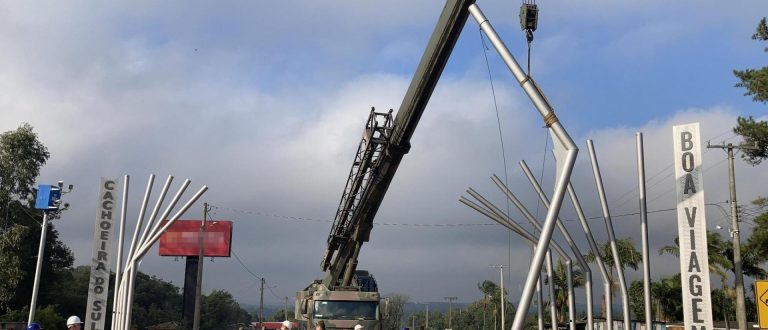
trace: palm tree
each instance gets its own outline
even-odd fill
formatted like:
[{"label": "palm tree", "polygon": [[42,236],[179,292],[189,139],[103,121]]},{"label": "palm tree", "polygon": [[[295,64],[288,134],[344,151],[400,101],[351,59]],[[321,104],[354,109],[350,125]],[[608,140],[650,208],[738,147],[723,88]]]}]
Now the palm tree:
[{"label": "palm tree", "polygon": [[[640,262],[642,262],[642,255],[635,247],[630,238],[616,240],[617,250],[620,258],[622,271],[628,267],[637,270]],[[615,295],[618,290],[619,283],[614,275],[615,267],[614,260],[610,242],[607,242],[601,246],[599,251],[604,265],[608,271],[609,280],[612,284],[612,294]],[[595,255],[591,252],[585,256],[584,255],[586,261],[591,263],[596,261]],[[602,310],[604,316],[606,312],[605,298],[602,301]]]},{"label": "palm tree", "polygon": [[680,275],[679,273],[671,277],[662,279],[658,282],[651,282],[651,289],[653,296],[656,300],[658,309],[659,319],[663,321],[678,320],[682,319],[682,291]]},{"label": "palm tree", "polygon": [[[733,268],[731,261],[727,258],[727,252],[729,247],[727,242],[723,240],[721,236],[716,232],[712,232],[708,230],[707,233],[707,244],[709,264],[709,271],[718,274],[721,278],[721,283],[724,284],[727,277],[726,270],[729,270]],[[674,238],[674,245],[663,246],[659,251],[659,255],[666,254],[670,254],[679,257],[680,252],[679,245],[679,237]]]},{"label": "palm tree", "polygon": [[[553,282],[555,286],[555,306],[558,314],[557,318],[559,322],[564,322],[564,317],[567,312],[568,293],[567,274],[566,264],[561,260],[559,258],[553,274]],[[573,288],[582,287],[585,283],[585,277],[583,272],[578,269],[574,269],[572,276],[573,284]]]}]

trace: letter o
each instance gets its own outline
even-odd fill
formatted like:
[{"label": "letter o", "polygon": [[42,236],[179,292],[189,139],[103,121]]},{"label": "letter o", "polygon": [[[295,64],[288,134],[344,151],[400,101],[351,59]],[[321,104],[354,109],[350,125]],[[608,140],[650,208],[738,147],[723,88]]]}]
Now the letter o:
[{"label": "letter o", "polygon": [[682,163],[682,167],[685,172],[691,172],[694,168],[694,161],[693,154],[690,152],[686,152],[682,154],[682,160],[681,158]]}]

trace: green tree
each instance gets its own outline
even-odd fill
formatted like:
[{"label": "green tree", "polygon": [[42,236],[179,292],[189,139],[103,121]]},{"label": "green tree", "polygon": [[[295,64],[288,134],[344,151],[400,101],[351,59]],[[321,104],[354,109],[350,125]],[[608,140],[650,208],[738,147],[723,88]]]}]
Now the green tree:
[{"label": "green tree", "polygon": [[[729,243],[723,240],[719,233],[707,230],[707,242],[709,270],[712,273],[716,273],[721,278],[721,282],[724,283],[727,278],[726,271],[732,269],[733,265],[726,255],[726,251],[730,248]],[[659,251],[659,255],[668,254],[678,257],[680,252],[679,247],[679,236],[674,239],[674,245],[663,246]]]},{"label": "green tree", "polygon": [[[0,270],[0,312],[11,310],[18,310],[29,304],[34,277],[42,218],[42,213],[34,209],[35,181],[50,155],[46,148],[38,139],[31,125],[23,124],[15,130],[0,134],[0,262],[3,266]],[[38,302],[39,306],[54,305],[56,297],[50,295],[50,289],[58,285],[59,278],[65,270],[71,267],[74,259],[71,252],[58,238],[58,233],[52,224],[48,229],[45,245],[44,258]]]},{"label": "green tree", "polygon": [[[620,264],[622,271],[628,267],[636,271],[641,261],[642,263],[642,255],[635,247],[630,238],[616,240],[617,249],[621,263]],[[608,271],[609,280],[612,284],[612,294],[616,295],[619,291],[618,287],[619,283],[615,273],[616,270],[610,242],[606,242],[598,248],[605,267]],[[586,261],[591,263],[596,261],[595,255],[591,252],[585,256],[584,255]],[[606,313],[605,299],[601,299],[601,303],[603,315]]]},{"label": "green tree", "polygon": [[[743,87],[747,90],[745,94],[747,96],[752,96],[754,101],[763,102],[768,102],[768,66],[758,69],[734,70],[734,74],[742,81],[735,86],[739,87]],[[764,17],[759,21],[755,34],[751,35],[753,40],[764,41],[768,41],[768,27],[766,24],[766,18]],[[768,46],[763,50],[768,52]]]},{"label": "green tree", "polygon": [[[737,125],[734,129],[735,134],[742,136],[746,145],[757,145],[758,149],[743,149],[742,158],[749,163],[753,165],[759,164],[764,158],[768,157],[768,122],[764,121],[757,122],[751,116],[747,118],[739,117],[737,120]],[[745,96],[752,96],[754,101],[764,103],[768,102],[768,65],[759,69],[734,70],[734,74],[741,80],[735,87],[742,87],[746,89]],[[756,31],[752,36],[752,40],[764,41],[768,41],[768,28],[765,17],[759,21]],[[763,50],[768,52],[768,46]]]},{"label": "green tree", "polygon": [[132,310],[132,324],[142,329],[150,325],[173,321],[181,321],[181,305],[182,301],[181,290],[171,283],[150,275],[139,272],[136,277],[134,299]]},{"label": "green tree", "polygon": [[214,290],[211,294],[207,295],[203,298],[203,307],[201,313],[201,329],[208,330],[228,329],[237,324],[249,324],[251,320],[251,315],[240,306],[229,292],[221,290]]},{"label": "green tree", "polygon": [[[555,286],[555,305],[557,312],[557,316],[558,322],[564,322],[567,312],[568,294],[567,271],[566,265],[562,260],[558,259],[553,275],[553,282]],[[583,272],[578,269],[574,269],[572,276],[573,284],[574,288],[582,287],[585,283],[585,277]]]},{"label": "green tree", "polygon": [[662,321],[668,321],[683,320],[682,291],[680,273],[668,278],[664,278],[657,282],[653,282],[651,285],[652,296],[656,303],[659,311],[658,319]]}]

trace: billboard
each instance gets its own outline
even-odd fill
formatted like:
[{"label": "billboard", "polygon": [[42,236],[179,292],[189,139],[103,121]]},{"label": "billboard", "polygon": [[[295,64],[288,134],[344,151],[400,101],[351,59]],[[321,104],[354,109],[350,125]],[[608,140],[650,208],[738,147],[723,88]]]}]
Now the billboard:
[{"label": "billboard", "polygon": [[700,132],[698,122],[684,125],[673,126],[675,177],[675,183],[677,194],[677,219],[679,239],[679,248],[684,319],[685,329],[696,330],[709,330],[713,329],[710,288],[705,209],[702,169],[702,164]]},{"label": "billboard", "polygon": [[[159,253],[160,256],[199,256],[200,249],[199,244],[199,240],[201,232],[201,220],[177,220],[160,236]],[[214,221],[206,221],[203,239],[204,251],[204,256],[209,257],[229,257],[231,252],[232,221],[224,220],[218,220]],[[164,219],[163,225],[167,222]]]}]

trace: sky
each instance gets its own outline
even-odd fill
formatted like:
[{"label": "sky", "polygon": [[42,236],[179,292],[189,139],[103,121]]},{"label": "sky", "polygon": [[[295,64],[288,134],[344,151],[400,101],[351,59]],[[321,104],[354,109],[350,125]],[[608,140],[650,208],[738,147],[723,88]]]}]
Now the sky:
[{"label": "sky", "polygon": [[[91,255],[100,177],[131,176],[128,231],[132,231],[148,176],[156,173],[156,192],[169,174],[174,176],[173,192],[187,178],[193,182],[183,200],[205,184],[209,189],[184,218],[200,218],[204,201],[212,205],[211,217],[234,221],[232,258],[206,259],[204,291],[228,290],[243,304],[259,302],[259,276],[266,279],[265,303],[277,305],[323,275],[319,266],[337,206],[370,108],[382,111],[398,108],[442,8],[443,1],[176,1],[119,3],[75,0],[66,2],[3,2],[0,12],[0,132],[13,130],[25,122],[31,124],[52,155],[38,178],[41,185],[62,180],[76,188],[64,198],[72,205],[54,225],[75,256],[75,265],[87,265]],[[563,126],[581,149],[572,180],[599,242],[607,240],[585,140],[594,141],[618,238],[630,237],[639,249],[640,225],[637,200],[635,132],[643,132],[645,147],[652,278],[658,279],[679,272],[678,258],[656,253],[676,237],[675,205],[672,125],[700,122],[702,139],[716,144],[741,142],[731,131],[739,115],[766,119],[765,104],[754,103],[738,88],[732,70],[765,66],[764,45],[750,39],[760,18],[768,12],[766,1],[585,1],[541,0],[538,28],[531,49],[531,73],[554,108]],[[444,297],[455,296],[463,303],[483,297],[476,285],[484,280],[499,281],[499,270],[488,266],[506,264],[505,280],[512,302],[517,302],[531,260],[528,243],[457,201],[470,186],[506,210],[506,202],[489,177],[499,174],[532,212],[542,219],[545,213],[517,164],[523,159],[542,179],[545,189],[551,191],[555,175],[550,142],[540,117],[493,49],[484,49],[477,23],[470,17],[411,141],[412,149],[405,156],[376,217],[370,241],[363,246],[358,267],[373,272],[383,294],[407,294],[413,302],[444,301]],[[708,228],[730,227],[727,214],[728,187],[726,153],[719,149],[704,149],[703,159],[706,202]],[[527,63],[526,43],[518,22],[519,2],[480,0],[478,4],[520,63]],[[754,213],[749,201],[764,195],[768,172],[736,160],[738,201]],[[184,261],[179,258],[159,257],[155,247],[144,259],[139,270],[183,286]],[[567,201],[560,215],[584,253],[589,249]],[[741,224],[744,235],[753,227],[749,215]],[[526,220],[512,208],[510,216],[522,224]],[[627,271],[629,280],[641,278],[640,272]]]}]

